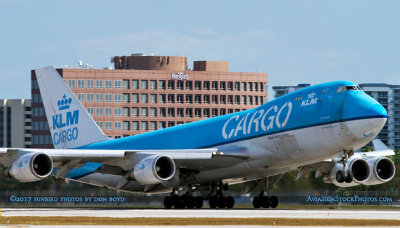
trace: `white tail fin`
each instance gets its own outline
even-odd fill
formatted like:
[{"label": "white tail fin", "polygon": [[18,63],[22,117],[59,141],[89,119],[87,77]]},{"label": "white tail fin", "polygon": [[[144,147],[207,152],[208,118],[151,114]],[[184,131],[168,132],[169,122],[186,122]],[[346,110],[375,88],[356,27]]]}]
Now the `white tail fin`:
[{"label": "white tail fin", "polygon": [[93,143],[108,140],[108,139],[101,130],[61,77],[58,73],[51,65],[47,67],[41,68],[35,70],[37,79],[50,129],[53,141],[54,147],[58,149],[76,148]]}]

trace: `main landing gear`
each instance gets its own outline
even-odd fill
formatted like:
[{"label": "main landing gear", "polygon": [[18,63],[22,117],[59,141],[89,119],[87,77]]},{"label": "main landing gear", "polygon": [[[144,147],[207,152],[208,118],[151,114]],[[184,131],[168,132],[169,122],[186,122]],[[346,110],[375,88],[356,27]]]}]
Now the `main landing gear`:
[{"label": "main landing gear", "polygon": [[173,193],[169,196],[165,197],[164,202],[164,206],[166,209],[170,209],[173,207],[176,209],[186,209],[184,208],[191,209],[195,208],[199,209],[203,207],[203,198],[200,196],[193,196],[190,194],[186,193],[180,197],[177,193]]},{"label": "main landing gear", "polygon": [[340,161],[343,165],[343,170],[338,170],[336,173],[336,179],[338,183],[344,183],[342,182],[351,183],[353,179],[353,173],[348,168],[347,162],[348,158],[354,154],[354,151],[350,150],[344,150],[343,153],[342,157]]},{"label": "main landing gear", "polygon": [[218,185],[216,195],[211,196],[209,199],[209,204],[210,208],[233,208],[235,203],[234,198],[231,196],[226,196],[226,198],[223,194],[223,190],[227,190],[228,188],[228,186],[227,185],[223,185],[222,182],[219,182]]},{"label": "main landing gear", "polygon": [[261,191],[259,195],[253,198],[253,207],[256,208],[276,208],[278,205],[278,197],[276,196],[271,196],[269,197],[264,194],[266,189],[268,189],[268,178],[266,178],[257,181],[257,185],[261,188]]}]

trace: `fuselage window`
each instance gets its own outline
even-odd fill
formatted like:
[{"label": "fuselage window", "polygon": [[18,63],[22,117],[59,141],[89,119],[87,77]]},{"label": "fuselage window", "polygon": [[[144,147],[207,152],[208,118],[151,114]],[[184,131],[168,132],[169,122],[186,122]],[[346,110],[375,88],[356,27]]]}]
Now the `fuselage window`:
[{"label": "fuselage window", "polygon": [[356,91],[361,90],[360,87],[356,86],[341,86],[343,87],[339,87],[337,91],[337,93],[339,93],[345,91]]}]

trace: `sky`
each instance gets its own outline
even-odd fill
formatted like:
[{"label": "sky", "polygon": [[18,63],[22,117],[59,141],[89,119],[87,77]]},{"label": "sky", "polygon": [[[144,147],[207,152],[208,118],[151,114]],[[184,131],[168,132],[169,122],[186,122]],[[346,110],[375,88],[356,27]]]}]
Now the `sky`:
[{"label": "sky", "polygon": [[269,78],[269,91],[274,86],[307,83],[315,84],[335,80],[346,80],[362,83],[374,82],[379,83],[400,84],[400,1],[337,0],[333,1],[311,0],[288,1],[248,0],[204,0],[200,1],[184,0],[155,1],[115,0],[43,0],[39,1],[27,0],[0,0],[0,98],[30,98],[30,71],[38,67],[52,65],[58,68],[76,65],[80,59],[98,69],[111,66],[110,57],[139,53],[187,56],[190,69],[194,60],[214,60],[229,61],[230,71],[267,73]]}]

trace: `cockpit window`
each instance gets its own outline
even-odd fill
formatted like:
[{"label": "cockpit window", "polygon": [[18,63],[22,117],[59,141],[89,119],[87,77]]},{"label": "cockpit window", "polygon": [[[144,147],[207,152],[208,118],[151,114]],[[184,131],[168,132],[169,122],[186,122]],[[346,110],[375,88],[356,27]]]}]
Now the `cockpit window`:
[{"label": "cockpit window", "polygon": [[363,90],[358,86],[342,86],[338,88],[337,93],[339,93],[345,91],[354,91]]}]

